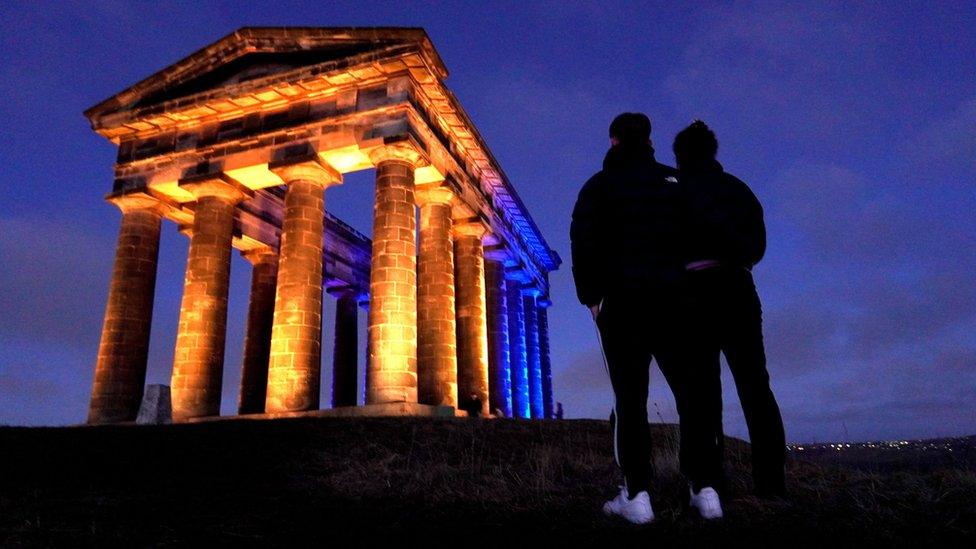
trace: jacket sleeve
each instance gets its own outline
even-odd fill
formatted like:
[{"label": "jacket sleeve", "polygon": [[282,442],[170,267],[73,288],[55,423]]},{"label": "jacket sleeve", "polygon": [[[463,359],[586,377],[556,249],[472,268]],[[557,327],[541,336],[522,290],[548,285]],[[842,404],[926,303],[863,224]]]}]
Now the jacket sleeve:
[{"label": "jacket sleeve", "polygon": [[750,269],[764,257],[766,246],[766,233],[761,204],[755,195],[744,182],[739,181],[739,203],[738,208],[741,213],[736,233],[738,251],[740,256]]},{"label": "jacket sleeve", "polygon": [[572,214],[570,230],[572,269],[578,299],[583,305],[590,306],[598,304],[604,296],[604,289],[601,277],[600,240],[602,227],[599,178],[595,176],[585,183],[578,195]]}]

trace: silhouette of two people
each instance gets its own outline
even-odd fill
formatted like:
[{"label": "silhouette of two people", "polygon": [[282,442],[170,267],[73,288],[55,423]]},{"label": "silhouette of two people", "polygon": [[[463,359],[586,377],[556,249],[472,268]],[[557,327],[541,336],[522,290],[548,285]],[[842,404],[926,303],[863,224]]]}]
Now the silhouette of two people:
[{"label": "silhouette of two people", "polygon": [[[764,255],[766,238],[761,205],[745,183],[724,171],[716,159],[717,140],[705,124],[698,121],[679,133],[673,144],[678,170],[658,162],[650,139],[651,121],[642,113],[623,113],[610,125],[611,146],[604,159],[603,169],[591,177],[579,191],[571,222],[572,271],[579,301],[590,309],[598,330],[614,395],[613,422],[614,457],[624,476],[623,492],[631,500],[650,488],[652,474],[647,402],[650,361],[655,359],[675,397],[680,423],[680,465],[690,484],[691,504],[717,517],[700,497],[708,490],[717,509],[717,494],[724,491],[722,409],[719,357],[724,352],[737,387],[753,445],[753,476],[757,494],[781,496],[784,492],[785,439],[779,410],[769,386],[761,328],[761,308],[750,270]],[[615,509],[627,503],[606,504]]]}]

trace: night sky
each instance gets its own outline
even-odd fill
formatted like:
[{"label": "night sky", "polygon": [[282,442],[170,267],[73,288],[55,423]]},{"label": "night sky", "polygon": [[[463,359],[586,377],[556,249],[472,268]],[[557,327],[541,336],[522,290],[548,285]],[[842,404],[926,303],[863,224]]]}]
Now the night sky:
[{"label": "night sky", "polygon": [[[242,26],[423,26],[451,72],[446,82],[468,111],[563,265],[551,275],[553,306],[550,310],[554,393],[569,417],[607,418],[613,401],[590,315],[576,300],[570,268],[569,221],[579,187],[602,165],[609,121],[621,111],[642,111],[651,116],[657,159],[672,165],[671,140],[688,122],[701,117],[717,132],[723,166],[749,184],[765,207],[769,243],[766,257],[753,271],[763,303],[769,370],[791,441],[911,438],[976,434],[976,191],[976,7],[970,2],[794,5],[737,3],[698,8],[606,2],[369,3],[363,2],[244,2],[196,4],[115,2],[0,3],[0,183],[0,424],[79,424],[85,419],[120,216],[102,197],[111,189],[115,147],[90,129],[82,111]],[[164,222],[147,383],[169,383],[188,240]],[[250,271],[248,264],[233,254],[222,413],[235,410]],[[326,207],[367,235],[371,232],[372,172],[352,174],[326,194]],[[651,421],[676,421],[672,398],[655,366],[649,403]],[[728,371],[724,374],[726,430],[731,435],[747,436]],[[329,389],[334,299],[326,301],[323,393]]]}]

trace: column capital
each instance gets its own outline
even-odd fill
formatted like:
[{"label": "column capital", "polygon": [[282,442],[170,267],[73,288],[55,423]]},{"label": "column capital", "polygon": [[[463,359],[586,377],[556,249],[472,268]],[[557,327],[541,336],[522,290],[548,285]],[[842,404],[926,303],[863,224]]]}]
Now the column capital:
[{"label": "column capital", "polygon": [[192,237],[193,228],[192,223],[181,223],[177,225],[177,232],[187,237]]},{"label": "column capital", "polygon": [[515,265],[505,265],[505,273],[506,279],[516,281],[527,285],[531,283],[531,278],[526,271],[523,264],[519,263]]},{"label": "column capital", "polygon": [[537,304],[540,308],[545,309],[550,308],[548,307],[552,306],[552,301],[548,297],[544,297],[542,298],[537,300]]},{"label": "column capital", "polygon": [[449,187],[440,182],[418,185],[415,188],[415,200],[418,205],[435,204],[451,204],[455,197],[454,191]]},{"label": "column capital", "polygon": [[426,166],[429,162],[425,155],[416,144],[411,141],[403,141],[383,145],[373,148],[368,155],[375,166],[384,161],[400,161],[409,163],[415,168]]},{"label": "column capital", "polygon": [[277,251],[270,246],[261,246],[243,251],[239,252],[243,258],[253,265],[270,261],[273,261],[277,259]]},{"label": "column capital", "polygon": [[493,233],[489,233],[491,237],[487,236],[483,239],[484,247],[484,252],[486,260],[496,261],[504,265],[513,259],[513,255],[504,242],[496,243],[489,243],[493,240],[497,240],[497,236]]},{"label": "column capital", "polygon": [[162,214],[167,207],[167,205],[159,199],[145,191],[134,191],[108,194],[105,200],[119,208],[124,214],[133,211],[147,211]]},{"label": "column capital", "polygon": [[192,194],[196,200],[206,197],[216,197],[232,203],[236,203],[254,194],[250,190],[231,179],[221,174],[213,175],[206,175],[179,179],[178,186]]},{"label": "column capital", "polygon": [[342,183],[342,175],[332,166],[317,156],[298,161],[281,162],[269,164],[269,171],[280,177],[285,184],[299,180],[308,181],[320,185],[325,188]]},{"label": "column capital", "polygon": [[480,239],[488,232],[489,228],[487,224],[479,217],[471,217],[469,218],[455,219],[452,230],[454,239],[464,236],[473,236]]},{"label": "column capital", "polygon": [[522,294],[526,296],[536,297],[537,298],[543,295],[543,292],[533,284],[526,284],[521,287]]}]

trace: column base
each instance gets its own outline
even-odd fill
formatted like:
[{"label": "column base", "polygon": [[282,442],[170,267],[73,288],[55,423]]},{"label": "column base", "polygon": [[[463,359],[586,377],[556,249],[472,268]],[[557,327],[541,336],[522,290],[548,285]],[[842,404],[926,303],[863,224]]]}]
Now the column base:
[{"label": "column base", "polygon": [[321,410],[251,414],[235,416],[220,416],[191,418],[188,422],[193,423],[241,419],[271,419],[301,417],[462,417],[468,417],[467,412],[450,406],[438,406],[407,402],[370,404],[358,406],[347,406]]}]

